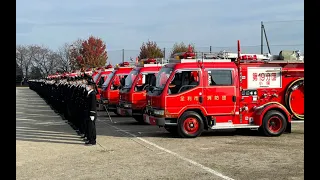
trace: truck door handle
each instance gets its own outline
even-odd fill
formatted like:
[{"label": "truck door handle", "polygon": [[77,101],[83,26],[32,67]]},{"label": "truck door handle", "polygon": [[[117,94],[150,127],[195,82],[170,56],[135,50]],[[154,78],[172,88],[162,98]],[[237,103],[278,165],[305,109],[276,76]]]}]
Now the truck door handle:
[{"label": "truck door handle", "polygon": [[232,101],[235,102],[236,102],[236,96],[233,95],[232,97]]},{"label": "truck door handle", "polygon": [[203,101],[203,97],[201,95],[199,98],[199,102],[202,103]]}]

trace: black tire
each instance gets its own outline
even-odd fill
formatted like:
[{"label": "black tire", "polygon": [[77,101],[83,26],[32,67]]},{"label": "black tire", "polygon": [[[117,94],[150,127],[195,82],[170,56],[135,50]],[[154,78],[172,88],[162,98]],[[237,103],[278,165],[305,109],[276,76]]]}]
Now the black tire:
[{"label": "black tire", "polygon": [[140,123],[138,124],[145,124],[144,120],[143,119],[143,115],[135,115],[131,116],[138,122]]},{"label": "black tire", "polygon": [[259,129],[265,136],[271,136],[275,137],[276,136],[280,136],[285,130],[287,126],[287,122],[286,118],[282,113],[277,110],[270,110],[265,114],[263,118],[262,125]]},{"label": "black tire", "polygon": [[175,135],[179,135],[178,134],[177,126],[164,126],[165,129],[171,134],[177,136]]},{"label": "black tire", "polygon": [[[194,138],[200,136],[204,129],[204,124],[202,119],[200,115],[197,113],[193,111],[187,111],[179,118],[177,127],[178,133],[179,136],[183,138]],[[189,126],[186,125],[190,124],[189,125]],[[193,127],[190,126],[192,125]]]},{"label": "black tire", "polygon": [[148,124],[146,123],[145,123],[143,118],[143,114],[146,113],[146,108],[142,110],[142,114],[140,115],[134,115],[132,116],[135,120],[141,124]]},{"label": "black tire", "polygon": [[118,116],[122,116],[116,111],[118,110],[113,110],[112,112]]}]

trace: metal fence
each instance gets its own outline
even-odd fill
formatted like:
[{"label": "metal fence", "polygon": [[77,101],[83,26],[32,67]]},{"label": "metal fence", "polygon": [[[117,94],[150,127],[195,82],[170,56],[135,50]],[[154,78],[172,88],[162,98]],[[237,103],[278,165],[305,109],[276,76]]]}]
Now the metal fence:
[{"label": "metal fence", "polygon": [[303,55],[304,53],[304,20],[290,20],[288,21],[262,21],[261,24],[261,40],[260,53],[266,53],[270,51],[272,55],[282,50],[300,50]]},{"label": "metal fence", "polygon": [[[108,51],[108,58],[107,63],[111,63],[112,65],[120,63],[124,61],[130,61],[131,58],[135,62],[135,58],[139,56],[140,50],[127,50],[123,49],[125,50],[114,50]],[[304,49],[304,45],[302,44],[283,45],[279,44],[277,45],[269,44],[269,46],[271,50],[271,54],[278,54],[282,50],[300,50],[303,55]],[[237,52],[237,46],[235,45],[236,46],[222,47],[216,47],[212,46],[204,47],[195,47],[195,51],[198,52],[219,52],[224,50],[227,51],[233,52]],[[249,46],[241,45],[241,52],[246,53],[255,53],[260,54],[261,52],[261,45],[255,45]],[[171,54],[172,48],[163,48],[163,52],[165,52],[165,58],[169,58]],[[264,49],[263,53],[267,53],[268,51],[267,47],[264,43]]]},{"label": "metal fence", "polygon": [[[304,54],[304,20],[291,20],[287,21],[265,21],[261,22],[261,44],[251,45],[241,44],[241,52],[246,53],[257,53],[261,54],[271,52],[270,54],[278,54],[282,50],[300,50],[301,53]],[[116,64],[125,61],[130,61],[131,58],[134,61],[139,54],[140,50],[139,49],[133,50],[123,49],[121,50],[114,50],[108,51],[108,62],[111,62],[111,64]],[[201,52],[217,52],[225,50],[233,52],[237,52],[237,45],[235,40],[234,45],[226,47],[221,47],[213,45],[211,46],[196,46],[194,51]],[[170,57],[172,49],[171,47],[162,48],[166,58]],[[259,40],[255,41],[259,43]],[[250,34],[247,35],[250,37]]]}]

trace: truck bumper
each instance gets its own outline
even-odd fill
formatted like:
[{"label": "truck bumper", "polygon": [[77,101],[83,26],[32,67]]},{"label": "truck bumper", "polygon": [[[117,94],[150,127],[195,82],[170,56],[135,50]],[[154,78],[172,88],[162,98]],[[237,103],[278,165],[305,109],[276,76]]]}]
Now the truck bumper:
[{"label": "truck bumper", "polygon": [[143,114],[143,118],[144,122],[151,125],[164,126],[165,124],[165,118],[161,118],[147,115],[148,114]]},{"label": "truck bumper", "polygon": [[106,105],[109,103],[108,99],[101,99],[100,103],[101,101],[101,104]]},{"label": "truck bumper", "polygon": [[122,116],[132,116],[132,109],[128,109],[117,107],[117,113]]}]

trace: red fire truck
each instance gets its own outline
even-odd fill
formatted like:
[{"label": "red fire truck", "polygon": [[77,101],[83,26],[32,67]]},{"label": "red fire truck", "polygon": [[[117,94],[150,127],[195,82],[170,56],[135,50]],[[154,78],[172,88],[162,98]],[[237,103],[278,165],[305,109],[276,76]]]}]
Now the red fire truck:
[{"label": "red fire truck", "polygon": [[143,122],[143,113],[146,107],[146,92],[150,86],[155,86],[156,80],[156,76],[160,69],[164,64],[165,60],[161,58],[150,58],[148,59],[144,59],[140,60],[136,68],[134,68],[126,78],[124,87],[120,90],[120,94],[119,99],[120,99],[119,106],[117,109],[118,114],[122,116],[131,116],[139,122]]},{"label": "red fire truck", "polygon": [[97,96],[97,106],[98,110],[103,110],[104,108],[101,99],[101,89],[103,84],[106,80],[108,76],[114,69],[110,63],[109,65],[104,68],[103,67],[99,68],[96,69],[96,75],[95,73],[92,77],[94,81],[97,85],[98,92],[96,96]]},{"label": "red fire truck", "polygon": [[144,121],[150,124],[163,127],[168,131],[172,133],[176,133],[181,137],[198,137],[204,130],[215,129],[229,129],[240,128],[257,129],[267,136],[279,136],[284,132],[291,132],[291,123],[292,119],[304,120],[304,61],[293,51],[281,51],[279,55],[275,55],[267,60],[260,60],[258,55],[248,55],[240,53],[240,44],[238,41],[238,57],[235,61],[228,59],[206,59],[202,54],[202,58],[188,57],[192,59],[181,59],[166,65],[160,70],[158,74],[155,88],[147,93],[147,109],[144,115]]},{"label": "red fire truck", "polygon": [[119,63],[119,67],[115,67],[114,69],[109,75],[105,82],[103,83],[101,93],[101,100],[103,104],[107,109],[117,113],[117,112],[116,108],[119,103],[119,90],[124,84],[124,80],[133,68],[133,64],[132,66],[129,62],[124,62],[120,64]]}]

